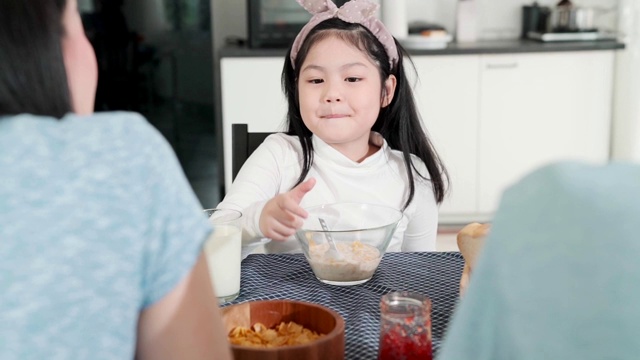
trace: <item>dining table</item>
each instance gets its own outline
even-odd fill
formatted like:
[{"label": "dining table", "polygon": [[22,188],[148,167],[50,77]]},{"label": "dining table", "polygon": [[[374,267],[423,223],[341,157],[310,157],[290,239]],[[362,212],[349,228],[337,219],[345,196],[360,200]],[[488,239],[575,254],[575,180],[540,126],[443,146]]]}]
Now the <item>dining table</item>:
[{"label": "dining table", "polygon": [[459,282],[464,263],[460,252],[391,252],[385,254],[372,278],[363,284],[348,286],[339,286],[326,284],[317,279],[303,254],[251,254],[242,261],[241,270],[241,289],[238,297],[224,306],[258,300],[286,299],[316,303],[329,308],[339,313],[345,321],[345,359],[377,359],[378,349],[380,318],[380,300],[383,295],[396,291],[406,291],[415,292],[428,296],[432,303],[431,317],[432,325],[432,348],[435,357],[441,344],[450,318],[459,299]]}]

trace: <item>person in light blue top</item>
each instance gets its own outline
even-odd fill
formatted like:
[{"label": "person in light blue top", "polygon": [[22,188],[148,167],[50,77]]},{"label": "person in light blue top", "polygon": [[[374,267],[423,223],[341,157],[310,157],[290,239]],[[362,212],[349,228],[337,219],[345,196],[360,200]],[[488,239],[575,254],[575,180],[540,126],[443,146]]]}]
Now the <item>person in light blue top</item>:
[{"label": "person in light blue top", "polygon": [[640,305],[640,244],[637,225],[640,218],[640,165],[617,163],[599,166],[576,163],[559,163],[544,167],[530,174],[505,192],[467,291],[454,315],[438,358],[443,360],[458,359],[496,360],[509,359],[637,359],[640,353]]},{"label": "person in light blue top", "polygon": [[212,230],[169,145],[145,119],[132,112],[92,114],[97,78],[93,51],[84,34],[75,0],[1,0],[0,6],[0,184],[0,359],[230,359],[230,353],[201,246]]}]

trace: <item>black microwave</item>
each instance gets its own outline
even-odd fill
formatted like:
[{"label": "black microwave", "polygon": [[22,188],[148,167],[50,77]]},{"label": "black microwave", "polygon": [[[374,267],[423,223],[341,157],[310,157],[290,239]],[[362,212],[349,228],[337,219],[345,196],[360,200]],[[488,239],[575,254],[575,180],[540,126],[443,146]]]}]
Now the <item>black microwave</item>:
[{"label": "black microwave", "polygon": [[[291,45],[299,31],[308,21],[312,15],[305,10],[296,0],[247,0],[248,45],[252,48],[287,48]],[[349,0],[333,0],[339,7]]]}]

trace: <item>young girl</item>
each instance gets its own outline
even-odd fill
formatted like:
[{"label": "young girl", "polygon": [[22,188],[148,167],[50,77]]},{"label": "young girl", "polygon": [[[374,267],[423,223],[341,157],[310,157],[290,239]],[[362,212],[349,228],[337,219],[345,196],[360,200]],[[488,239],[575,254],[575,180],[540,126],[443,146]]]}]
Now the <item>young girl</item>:
[{"label": "young girl", "polygon": [[333,202],[357,202],[381,204],[403,210],[404,214],[387,251],[434,251],[438,217],[438,206],[445,194],[446,171],[423,129],[405,73],[402,48],[375,15],[378,5],[368,0],[352,0],[339,8],[330,0],[297,0],[314,15],[300,32],[287,55],[282,76],[283,89],[288,99],[288,129],[286,133],[273,134],[249,157],[219,207],[239,210],[244,213],[243,243],[245,250],[264,237],[275,240],[266,245],[267,253],[300,251],[293,235],[307,215],[304,208]]}]

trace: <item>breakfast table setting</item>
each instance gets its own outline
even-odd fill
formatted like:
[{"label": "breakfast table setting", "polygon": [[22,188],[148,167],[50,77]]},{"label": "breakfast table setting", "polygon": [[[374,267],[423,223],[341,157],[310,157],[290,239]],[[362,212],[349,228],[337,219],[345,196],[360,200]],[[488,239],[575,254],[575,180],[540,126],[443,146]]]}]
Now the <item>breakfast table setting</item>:
[{"label": "breakfast table setting", "polygon": [[407,291],[426,295],[431,300],[432,348],[435,357],[441,344],[447,325],[459,298],[459,283],[464,263],[462,256],[457,252],[391,252],[385,254],[371,279],[361,284],[349,286],[339,286],[327,284],[318,280],[304,255],[300,254],[252,254],[243,260],[241,266],[241,283],[239,296],[234,300],[221,306],[224,307],[253,301],[287,299],[319,304],[335,311],[344,319],[345,359],[374,359],[378,358],[380,330],[380,300],[386,294],[397,291]]},{"label": "breakfast table setting", "polygon": [[[477,251],[476,237],[486,235],[477,224],[464,228],[458,235],[458,244],[462,252],[403,252],[386,251],[403,214],[398,210],[381,205],[354,203],[336,203],[307,208],[308,214],[301,228],[296,231],[295,237],[302,252],[282,253],[253,253],[241,258],[239,212],[215,209],[206,211],[216,229],[213,238],[205,247],[211,275],[221,308],[223,321],[235,358],[240,360],[341,359],[431,359],[437,356],[450,320],[462,293],[472,264],[469,254]],[[474,250],[468,251],[472,242]]]}]

